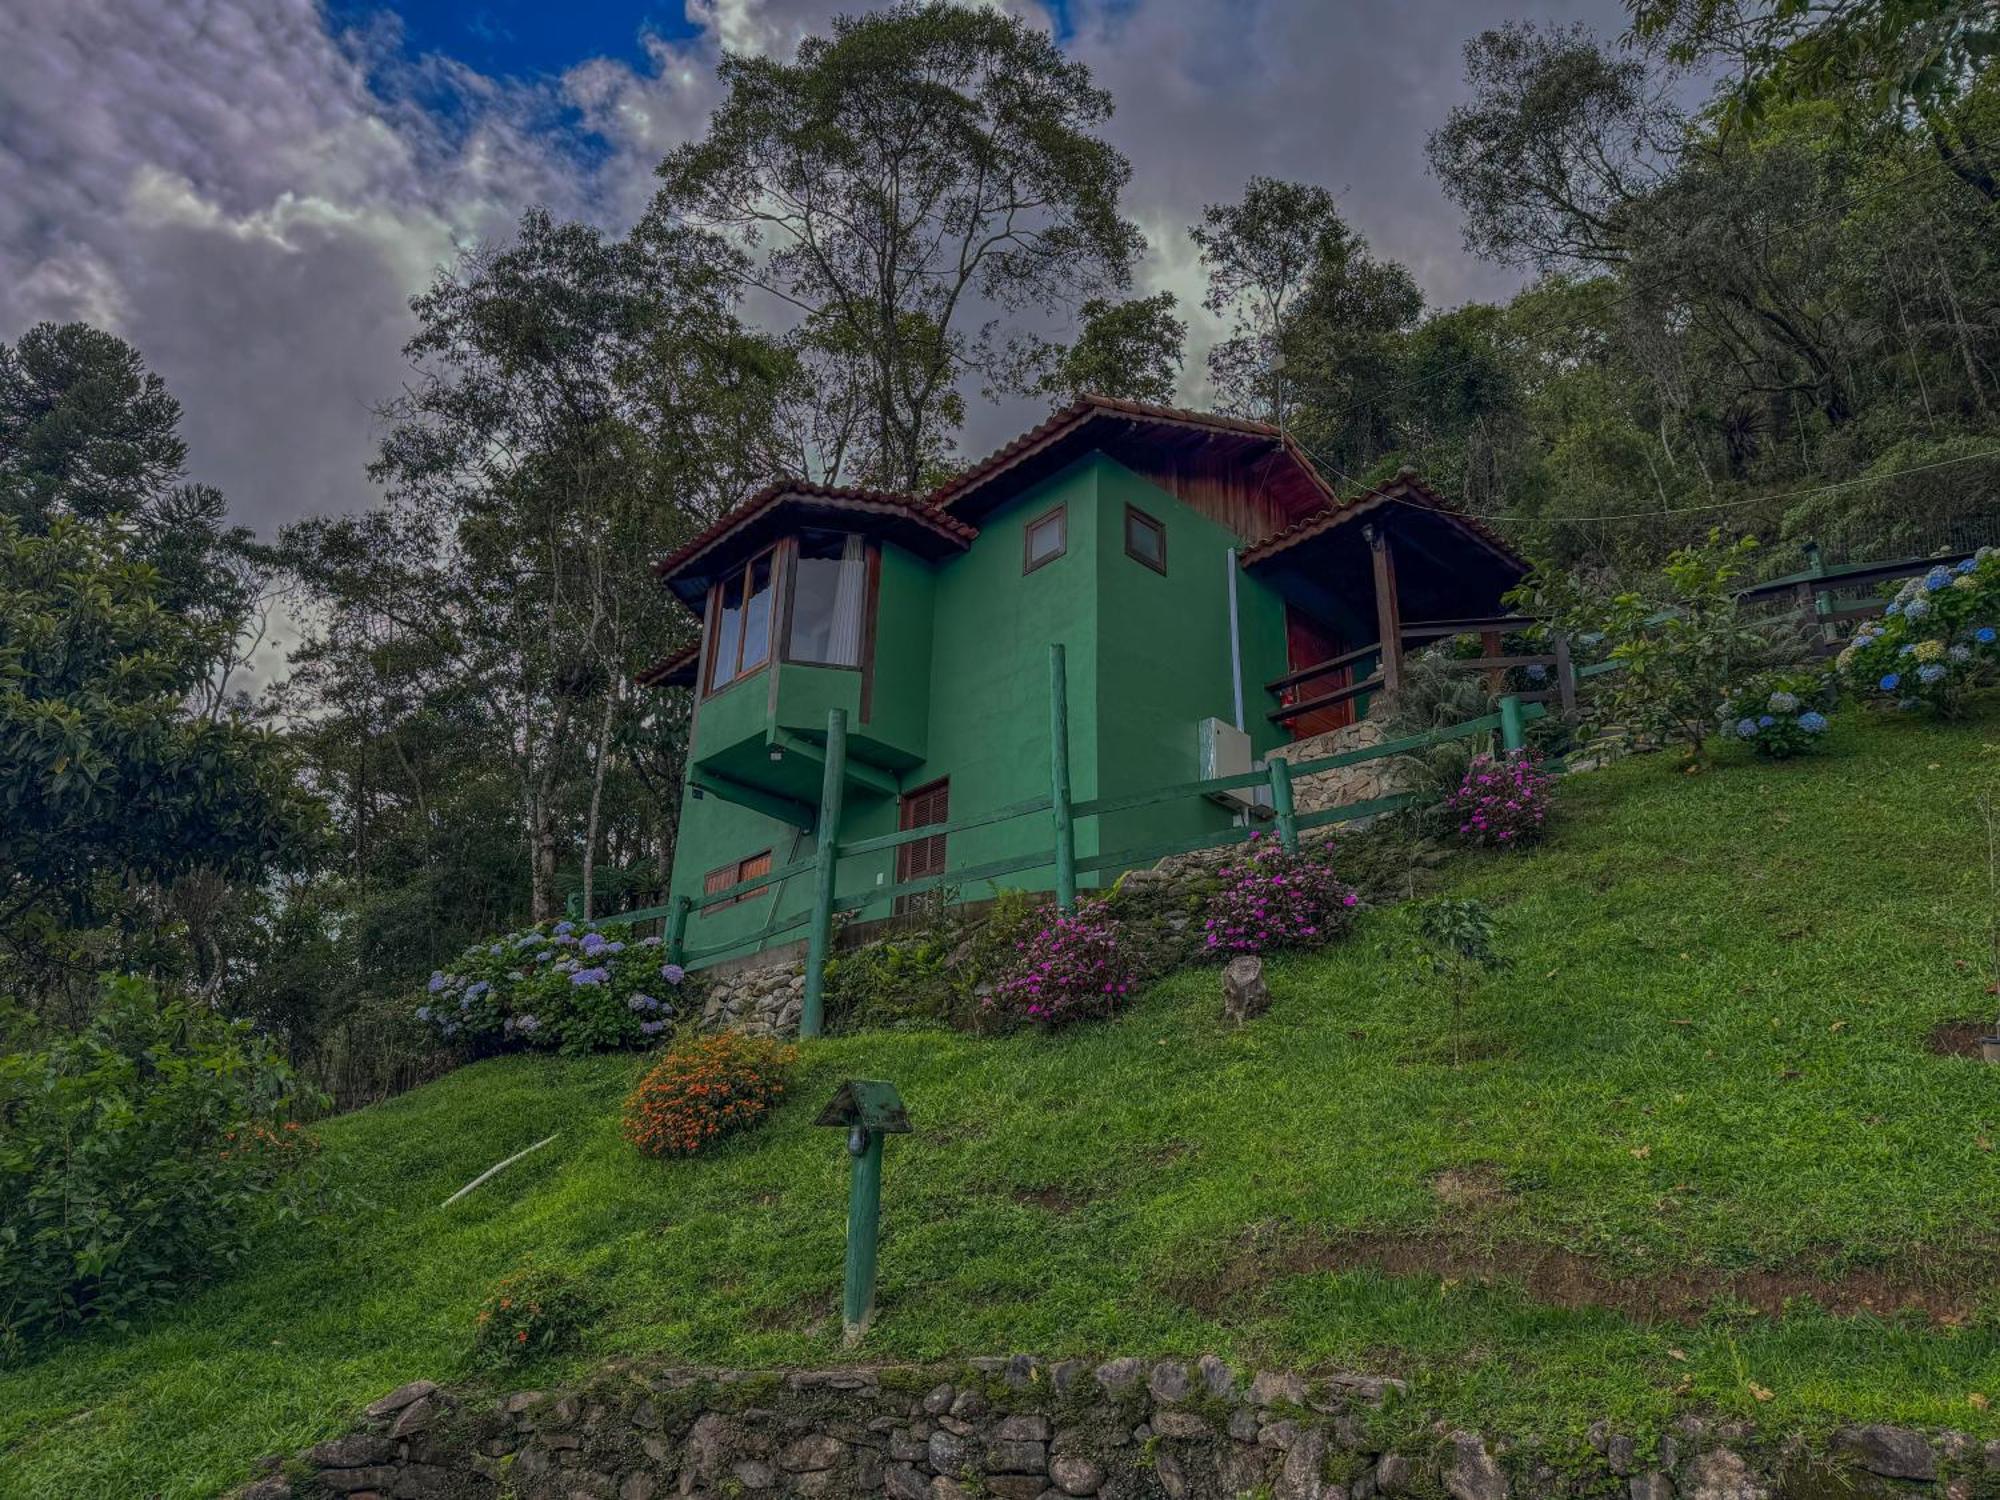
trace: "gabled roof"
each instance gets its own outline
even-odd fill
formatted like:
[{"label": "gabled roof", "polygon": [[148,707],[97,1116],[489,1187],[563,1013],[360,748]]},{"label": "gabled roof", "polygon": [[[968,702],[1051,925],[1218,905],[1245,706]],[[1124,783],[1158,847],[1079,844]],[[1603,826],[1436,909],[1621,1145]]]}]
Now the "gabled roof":
[{"label": "gabled roof", "polygon": [[685,544],[653,565],[655,573],[691,608],[699,612],[714,570],[761,548],[768,541],[800,526],[832,521],[843,526],[893,538],[921,556],[933,558],[964,550],[978,534],[976,528],[939,510],[923,498],[861,488],[828,486],[801,481],[783,481],[767,486],[722,516]]},{"label": "gabled roof", "polygon": [[1097,449],[1145,474],[1169,470],[1263,467],[1256,471],[1258,493],[1278,515],[1300,516],[1330,502],[1334,496],[1302,453],[1277,427],[1256,421],[1087,393],[935,490],[929,498],[937,507],[969,520],[978,520],[1023,490]]},{"label": "gabled roof", "polygon": [[1362,494],[1343,501],[1338,500],[1245,550],[1240,557],[1244,567],[1253,567],[1313,539],[1393,506],[1423,513],[1475,540],[1501,561],[1525,574],[1529,565],[1499,535],[1477,517],[1453,510],[1411,470],[1405,469],[1381,485],[1368,487]]}]

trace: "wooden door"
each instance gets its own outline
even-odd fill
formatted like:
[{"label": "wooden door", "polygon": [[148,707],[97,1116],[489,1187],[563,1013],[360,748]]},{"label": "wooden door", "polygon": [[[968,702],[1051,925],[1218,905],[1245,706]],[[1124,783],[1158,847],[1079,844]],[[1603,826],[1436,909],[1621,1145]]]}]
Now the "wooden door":
[{"label": "wooden door", "polygon": [[[899,805],[899,831],[909,831],[949,820],[949,779],[941,779],[904,795]],[[902,845],[897,848],[896,879],[897,884],[943,873],[946,868],[947,836],[941,834]],[[908,895],[896,898],[895,908],[898,913],[911,909],[918,897]]]},{"label": "wooden door", "polygon": [[[1337,633],[1287,604],[1286,627],[1289,670],[1295,672],[1344,654],[1348,648]],[[1354,723],[1354,699],[1295,718],[1288,725],[1294,740],[1303,739]],[[1305,702],[1347,686],[1353,681],[1351,666],[1318,676],[1285,690],[1282,696],[1284,704]]]}]

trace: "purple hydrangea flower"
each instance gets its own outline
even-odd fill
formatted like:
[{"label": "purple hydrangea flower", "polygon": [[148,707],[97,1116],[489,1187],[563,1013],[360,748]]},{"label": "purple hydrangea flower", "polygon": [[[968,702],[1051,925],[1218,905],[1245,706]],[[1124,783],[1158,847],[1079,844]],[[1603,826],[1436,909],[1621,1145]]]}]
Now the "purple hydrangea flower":
[{"label": "purple hydrangea flower", "polygon": [[670,962],[661,966],[660,977],[669,983],[677,985],[683,981],[686,971],[682,965]]}]

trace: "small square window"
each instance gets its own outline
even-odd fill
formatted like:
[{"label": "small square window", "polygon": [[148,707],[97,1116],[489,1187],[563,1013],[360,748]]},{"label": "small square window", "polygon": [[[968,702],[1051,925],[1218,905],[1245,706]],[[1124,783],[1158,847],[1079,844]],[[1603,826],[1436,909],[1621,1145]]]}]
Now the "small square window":
[{"label": "small square window", "polygon": [[[772,851],[766,850],[708,872],[704,875],[704,895],[711,895],[768,872],[772,869]],[[763,894],[766,887],[757,887],[702,909],[704,917]]]},{"label": "small square window", "polygon": [[1063,555],[1066,550],[1066,506],[1059,506],[1028,522],[1024,535],[1024,573],[1029,572]]},{"label": "small square window", "polygon": [[1164,575],[1167,571],[1165,529],[1160,521],[1135,507],[1128,505],[1125,511],[1125,550],[1128,556]]}]

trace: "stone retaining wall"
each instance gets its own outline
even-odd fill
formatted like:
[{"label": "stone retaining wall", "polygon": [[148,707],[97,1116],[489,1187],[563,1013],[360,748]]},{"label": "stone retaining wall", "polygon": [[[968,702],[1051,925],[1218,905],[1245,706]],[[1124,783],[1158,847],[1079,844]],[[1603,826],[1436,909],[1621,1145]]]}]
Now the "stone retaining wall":
[{"label": "stone retaining wall", "polygon": [[[1393,795],[1411,788],[1409,774],[1393,757],[1298,777],[1293,784],[1295,808],[1301,815]],[[1270,758],[1296,762],[1377,747],[1391,738],[1381,718],[1365,720],[1271,750]]]},{"label": "stone retaining wall", "polygon": [[1932,1496],[1961,1500],[2000,1493],[2000,1444],[1879,1426],[1842,1429],[1822,1451],[1764,1438],[1747,1425],[1685,1417],[1665,1434],[1622,1434],[1600,1423],[1584,1442],[1562,1447],[1494,1441],[1420,1420],[1396,1380],[1340,1373],[1240,1375],[1219,1359],[1048,1363],[1018,1355],[949,1365],[768,1373],[675,1369],[621,1361],[574,1391],[457,1396],[420,1381],[374,1402],[361,1429],[288,1460],[269,1459],[239,1500],[503,1500],[663,1500],[667,1498],[888,1496],[890,1500],[1157,1500],[1374,1500],[1375,1496],[1507,1500],[1594,1496],[1636,1500],[1806,1500],[1810,1497]]}]

